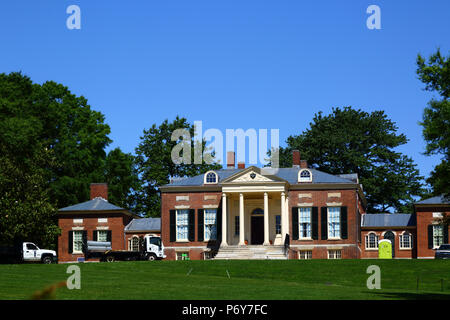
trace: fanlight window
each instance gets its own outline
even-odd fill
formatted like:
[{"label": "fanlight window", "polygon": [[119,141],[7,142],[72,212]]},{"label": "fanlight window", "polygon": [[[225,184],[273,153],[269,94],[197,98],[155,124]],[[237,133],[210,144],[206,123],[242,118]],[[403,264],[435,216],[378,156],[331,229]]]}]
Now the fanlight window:
[{"label": "fanlight window", "polygon": [[312,174],[308,169],[304,169],[300,171],[299,170],[298,181],[301,182],[312,182]]},{"label": "fanlight window", "polygon": [[212,171],[205,173],[204,183],[207,184],[216,184],[218,181],[218,177],[216,173]]}]

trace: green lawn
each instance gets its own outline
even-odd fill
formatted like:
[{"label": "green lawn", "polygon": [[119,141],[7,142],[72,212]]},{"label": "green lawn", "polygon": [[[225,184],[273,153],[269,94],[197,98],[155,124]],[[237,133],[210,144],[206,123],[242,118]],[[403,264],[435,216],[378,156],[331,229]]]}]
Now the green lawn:
[{"label": "green lawn", "polygon": [[[81,269],[81,290],[70,290],[64,287],[56,290],[56,299],[235,299],[239,300],[254,299],[444,299],[450,299],[450,261],[438,260],[315,260],[304,261],[292,260],[284,261],[263,260],[259,261],[175,261],[92,263],[78,264]],[[55,283],[66,280],[69,275],[65,272],[69,264],[49,265],[27,264],[25,265],[0,265],[0,299],[29,299],[33,293]],[[365,285],[369,276],[366,272],[367,267],[373,264],[381,268],[381,290],[369,290]],[[417,291],[417,280],[419,276],[420,282]]]}]

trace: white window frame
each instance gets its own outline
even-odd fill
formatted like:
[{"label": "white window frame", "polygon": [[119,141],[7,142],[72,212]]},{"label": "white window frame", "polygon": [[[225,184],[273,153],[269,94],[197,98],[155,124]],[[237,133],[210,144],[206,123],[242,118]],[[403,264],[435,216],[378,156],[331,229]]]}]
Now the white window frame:
[{"label": "white window frame", "polygon": [[[399,246],[400,250],[411,250],[413,247],[413,238],[412,234],[408,231],[404,231],[403,233],[399,235]],[[404,246],[404,237],[409,237],[409,247]]]},{"label": "white window frame", "polygon": [[[83,238],[83,231],[79,230],[74,230],[72,236],[72,253],[75,254],[82,254]],[[79,243],[77,242],[81,242],[81,246],[80,244],[81,249],[80,250],[76,250],[76,243]],[[78,240],[76,239],[76,235],[80,235],[80,240]]]},{"label": "white window frame", "polygon": [[[328,239],[334,240],[338,240],[341,239],[341,220],[340,222],[341,216],[341,207],[337,206],[333,206],[331,207],[327,207],[327,235]],[[339,227],[338,236],[330,236],[330,209],[337,209],[339,210],[338,221],[337,223]]]},{"label": "white window frame", "polygon": [[[374,232],[369,232],[365,237],[365,246],[366,250],[378,250],[378,246],[379,236]],[[371,246],[370,236],[375,236],[375,245],[373,246]]]},{"label": "white window frame", "polygon": [[[97,234],[97,241],[107,242],[105,241],[107,241],[108,234],[108,230],[96,230]],[[100,235],[102,234],[104,238],[104,240],[101,240],[101,239]]]},{"label": "white window frame", "polygon": [[[301,169],[298,173],[298,181],[299,183],[304,182],[312,182],[312,172],[308,169]],[[301,176],[302,172],[306,172],[304,171],[309,172],[309,176],[308,178],[302,177]]]},{"label": "white window frame", "polygon": [[[204,209],[203,215],[204,223],[204,241],[217,240],[217,209]],[[210,211],[215,213],[215,223],[213,224],[207,223],[207,212],[209,212]],[[207,225],[215,226],[215,237],[213,237],[207,236]]]},{"label": "white window frame", "polygon": [[[439,248],[440,245],[443,244],[444,233],[444,229],[442,225],[435,224],[434,226],[433,224],[433,249]],[[436,228],[440,228],[441,231],[439,236],[435,234]],[[436,239],[439,239],[440,237],[440,241],[436,241]],[[438,242],[440,243],[437,243]]]},{"label": "white window frame", "polygon": [[[276,235],[281,234],[281,215],[275,215],[275,233]],[[278,225],[277,220],[279,217],[280,222]]]},{"label": "white window frame", "polygon": [[[187,254],[187,258],[190,258],[189,251],[177,251],[176,254],[176,259],[177,261],[180,260],[178,261],[187,260],[182,258],[181,257],[182,254]],[[179,257],[180,255],[180,259]]]},{"label": "white window frame", "polygon": [[[176,241],[180,241],[184,242],[188,241],[189,233],[189,209],[176,209]],[[184,215],[185,213],[186,215],[186,224],[182,224],[186,226],[186,237],[184,238],[179,238],[178,225],[179,227],[178,221],[179,223],[178,216],[182,211]]]},{"label": "white window frame", "polygon": [[298,259],[303,260],[308,260],[312,259],[312,250],[301,250],[299,251],[298,252]]},{"label": "white window frame", "polygon": [[[214,171],[209,171],[204,174],[204,184],[217,184],[218,182],[218,174]],[[215,176],[215,182],[209,182],[208,183],[207,178],[209,174],[214,174]]]},{"label": "white window frame", "polygon": [[[129,239],[129,251],[139,251],[139,237],[135,235],[130,238]],[[135,242],[133,241],[136,241],[137,239],[137,250],[134,250]]]},{"label": "white window frame", "polygon": [[[312,234],[311,236],[312,230],[312,207],[299,207],[298,210],[298,224],[299,236],[299,240],[311,240],[312,238]],[[301,223],[302,225],[301,219],[302,213],[301,215],[302,209],[309,209],[309,237],[303,237],[302,232]]]},{"label": "white window frame", "polygon": [[332,249],[328,250],[328,259],[342,259],[342,250],[338,249]]}]

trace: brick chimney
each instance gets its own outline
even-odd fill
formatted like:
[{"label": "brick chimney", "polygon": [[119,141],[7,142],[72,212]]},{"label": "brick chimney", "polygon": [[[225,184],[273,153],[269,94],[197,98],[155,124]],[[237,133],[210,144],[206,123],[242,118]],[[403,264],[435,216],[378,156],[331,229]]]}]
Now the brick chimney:
[{"label": "brick chimney", "polygon": [[228,151],[227,154],[227,168],[232,169],[236,168],[235,167],[235,152],[233,151]]},{"label": "brick chimney", "polygon": [[299,150],[293,150],[292,155],[292,161],[293,167],[300,167],[301,163],[300,154]]},{"label": "brick chimney", "polygon": [[308,168],[307,160],[301,160],[300,163],[300,168]]},{"label": "brick chimney", "polygon": [[91,200],[95,198],[100,197],[106,200],[108,200],[108,187],[107,183],[91,183],[90,186],[90,198]]},{"label": "brick chimney", "polygon": [[238,162],[238,169],[245,169],[245,162]]}]

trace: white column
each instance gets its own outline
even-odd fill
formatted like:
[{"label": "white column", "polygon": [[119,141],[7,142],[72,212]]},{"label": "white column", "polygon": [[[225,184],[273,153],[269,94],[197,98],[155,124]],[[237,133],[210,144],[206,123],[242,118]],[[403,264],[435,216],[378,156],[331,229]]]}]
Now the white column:
[{"label": "white column", "polygon": [[282,242],[284,245],[285,237],[287,232],[286,227],[286,223],[288,215],[286,214],[287,212],[285,204],[286,201],[285,192],[281,192],[281,228]]},{"label": "white column", "polygon": [[[289,217],[291,213],[290,214],[289,207],[289,198],[290,197],[286,196],[285,205],[285,215],[286,219],[285,220],[285,228],[286,234],[289,234],[290,230],[289,229]],[[284,245],[284,240],[286,239],[283,239],[283,243]]]},{"label": "white column", "polygon": [[221,246],[227,246],[227,217],[227,196],[224,192],[222,195],[222,237]]},{"label": "white column", "polygon": [[269,245],[269,213],[268,198],[268,194],[266,191],[264,194],[264,241],[263,245]]},{"label": "white column", "polygon": [[245,245],[244,236],[244,195],[241,193],[240,192],[239,199],[240,199],[239,206],[239,245]]}]

